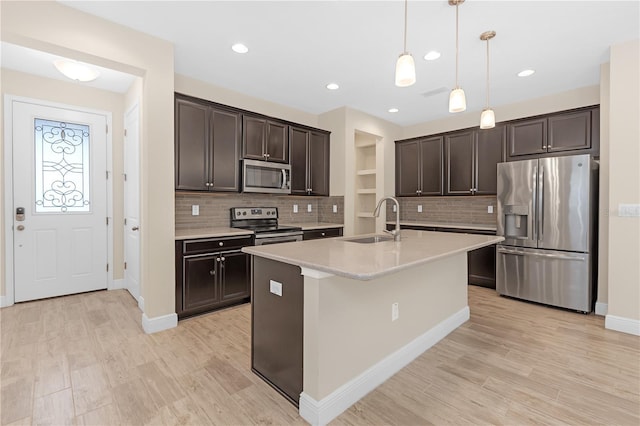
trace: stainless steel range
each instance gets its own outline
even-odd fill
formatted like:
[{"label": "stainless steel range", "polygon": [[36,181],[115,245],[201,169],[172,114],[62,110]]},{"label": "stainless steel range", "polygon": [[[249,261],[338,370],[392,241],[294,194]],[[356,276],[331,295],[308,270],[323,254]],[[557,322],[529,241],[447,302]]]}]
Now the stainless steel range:
[{"label": "stainless steel range", "polygon": [[278,209],[275,207],[237,207],[230,209],[231,213],[231,227],[250,230],[254,232],[254,245],[258,246],[263,245],[297,241],[302,241],[302,228],[293,226],[278,225]]}]

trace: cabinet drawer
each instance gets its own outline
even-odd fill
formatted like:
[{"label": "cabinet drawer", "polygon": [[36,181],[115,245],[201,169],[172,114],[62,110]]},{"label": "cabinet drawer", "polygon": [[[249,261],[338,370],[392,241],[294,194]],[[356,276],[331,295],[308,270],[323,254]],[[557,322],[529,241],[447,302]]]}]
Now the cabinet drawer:
[{"label": "cabinet drawer", "polygon": [[335,237],[342,236],[342,228],[338,227],[339,228],[330,228],[313,230],[303,231],[303,240],[310,240],[315,239]]},{"label": "cabinet drawer", "polygon": [[243,236],[241,237],[229,237],[205,239],[185,240],[183,243],[183,254],[188,254],[207,253],[240,248],[253,245],[253,236]]}]

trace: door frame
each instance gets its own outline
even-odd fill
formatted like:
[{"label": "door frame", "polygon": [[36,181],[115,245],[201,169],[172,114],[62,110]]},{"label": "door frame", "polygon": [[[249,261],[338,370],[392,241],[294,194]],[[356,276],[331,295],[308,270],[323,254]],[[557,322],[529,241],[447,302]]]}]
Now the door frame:
[{"label": "door frame", "polygon": [[14,281],[14,261],[13,216],[13,115],[12,103],[16,101],[49,107],[73,110],[105,116],[108,129],[106,140],[106,164],[108,176],[107,191],[107,214],[109,221],[107,228],[107,262],[110,266],[107,276],[107,290],[115,289],[113,275],[113,203],[112,140],[113,129],[111,112],[62,103],[48,101],[25,97],[5,94],[4,99],[4,155],[3,159],[4,167],[4,222],[3,226],[5,239],[5,295],[0,297],[0,307],[12,306],[15,300]]}]

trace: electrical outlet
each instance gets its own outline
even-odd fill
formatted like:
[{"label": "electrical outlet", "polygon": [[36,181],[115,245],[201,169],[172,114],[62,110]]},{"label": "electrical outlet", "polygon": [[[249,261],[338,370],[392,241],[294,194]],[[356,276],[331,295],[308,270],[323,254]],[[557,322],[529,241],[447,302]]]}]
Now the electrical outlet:
[{"label": "electrical outlet", "polygon": [[400,303],[396,302],[392,304],[392,310],[391,319],[392,321],[396,321],[399,317],[399,304]]},{"label": "electrical outlet", "polygon": [[487,206],[487,213],[492,214],[494,209],[493,210],[493,206],[492,205],[488,205],[490,206]]},{"label": "electrical outlet", "polygon": [[338,211],[338,207],[337,205],[333,205],[333,213],[337,213]]},{"label": "electrical outlet", "polygon": [[270,292],[278,296],[282,296],[282,284],[283,283],[272,280],[270,280]]},{"label": "electrical outlet", "polygon": [[293,206],[293,213],[298,213],[298,206],[299,205],[295,204]]},{"label": "electrical outlet", "polygon": [[199,214],[199,205],[192,205],[192,213],[191,211],[192,216],[198,216]]},{"label": "electrical outlet", "polygon": [[307,210],[308,212],[312,212],[312,204],[308,204],[307,206]]},{"label": "electrical outlet", "polygon": [[397,212],[397,207],[394,203],[392,206],[392,210],[394,213]]},{"label": "electrical outlet", "polygon": [[621,217],[640,217],[640,204],[619,204],[618,207],[618,216]]},{"label": "electrical outlet", "polygon": [[420,213],[424,210],[423,209],[422,205],[418,205],[417,208],[418,213]]}]

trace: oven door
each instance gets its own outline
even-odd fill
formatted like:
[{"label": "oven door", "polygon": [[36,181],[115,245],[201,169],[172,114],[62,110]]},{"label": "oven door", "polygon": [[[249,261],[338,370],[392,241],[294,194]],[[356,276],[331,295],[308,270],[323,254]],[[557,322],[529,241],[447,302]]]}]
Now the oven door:
[{"label": "oven door", "polygon": [[254,245],[257,246],[273,244],[289,242],[302,241],[302,235],[300,234],[298,235],[277,236],[273,236],[262,238],[256,236]]}]

